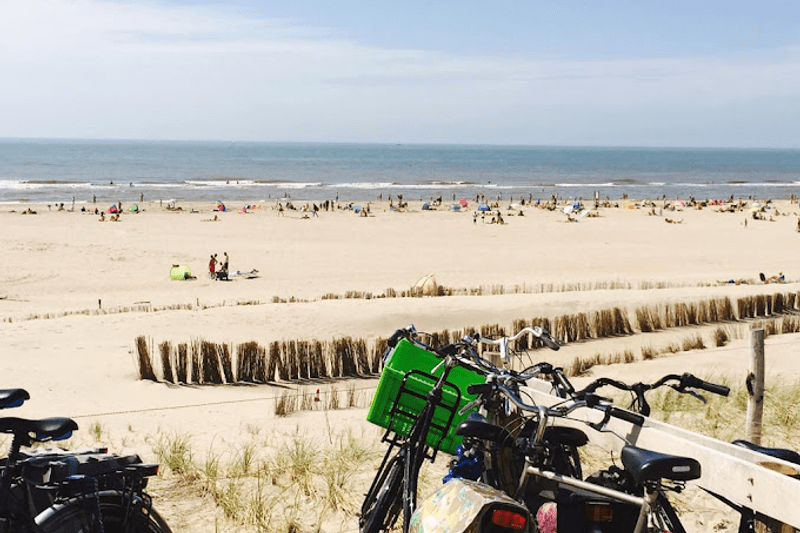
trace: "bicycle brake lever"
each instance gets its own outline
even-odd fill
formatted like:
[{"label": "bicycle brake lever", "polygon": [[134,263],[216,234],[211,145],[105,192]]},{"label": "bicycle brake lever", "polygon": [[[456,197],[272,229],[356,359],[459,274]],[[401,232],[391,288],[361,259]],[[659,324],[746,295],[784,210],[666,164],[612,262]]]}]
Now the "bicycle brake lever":
[{"label": "bicycle brake lever", "polygon": [[693,390],[689,390],[684,392],[696,398],[702,402],[702,403],[707,404],[707,401],[705,397],[701,394]]},{"label": "bicycle brake lever", "polygon": [[463,415],[482,403],[482,401],[480,397],[472,401],[467,404],[458,411],[459,416],[463,416]]},{"label": "bicycle brake lever", "polygon": [[702,403],[707,404],[706,398],[701,394],[694,390],[673,385],[670,387],[683,394],[687,394],[692,396],[701,401]]}]

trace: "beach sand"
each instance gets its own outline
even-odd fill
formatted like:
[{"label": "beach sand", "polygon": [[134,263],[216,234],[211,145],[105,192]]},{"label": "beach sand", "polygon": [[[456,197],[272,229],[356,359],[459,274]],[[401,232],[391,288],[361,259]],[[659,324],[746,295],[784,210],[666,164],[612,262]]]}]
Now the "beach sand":
[{"label": "beach sand", "polygon": [[[0,206],[0,247],[7,273],[0,281],[0,320],[4,387],[25,387],[33,398],[13,414],[26,417],[71,416],[82,428],[74,443],[93,443],[93,426],[113,451],[138,454],[155,462],[154,448],[160,435],[186,435],[197,456],[232,449],[258,434],[279,443],[299,434],[324,440],[344,431],[377,443],[381,432],[365,421],[365,407],[337,411],[331,417],[319,411],[276,418],[273,399],[296,384],[245,386],[177,386],[138,380],[134,342],[140,334],[155,343],[203,340],[230,344],[349,336],[372,340],[412,323],[424,331],[454,330],[496,323],[510,330],[512,321],[619,307],[630,310],[640,306],[799,290],[800,274],[795,267],[798,232],[798,207],[779,200],[762,221],[753,219],[749,210],[721,214],[714,205],[648,215],[649,209],[600,208],[595,216],[568,223],[564,213],[531,208],[518,217],[502,208],[505,225],[491,224],[468,209],[425,211],[415,202],[401,213],[375,201],[367,218],[345,210],[321,211],[317,217],[290,210],[280,217],[273,201],[246,212],[215,212],[210,204],[180,204],[181,211],[167,210],[157,203],[143,203],[138,214],[124,212],[116,223],[90,213],[48,210],[47,205]],[[725,376],[742,383],[748,364],[746,325],[739,326],[745,332],[724,348],[677,354],[639,363],[594,368],[593,373],[633,380],[673,372]],[[156,505],[176,532],[242,531],[247,529],[228,522],[211,500],[158,479],[150,485]],[[710,339],[711,328],[687,328],[572,344],[540,356],[563,366],[580,357],[676,342],[696,331]],[[795,380],[800,373],[796,334],[767,339],[768,373]],[[406,291],[427,274],[440,285],[466,294],[431,298],[323,298],[352,291],[382,296],[387,290]],[[254,279],[234,275],[230,282],[210,280],[206,273],[210,254],[230,254],[230,272],[258,270]],[[171,265],[189,265],[196,280],[170,280]],[[336,384],[337,388],[375,389],[376,379]],[[324,525],[324,531],[354,531],[357,524],[333,522]],[[759,274],[773,275],[784,273],[785,284],[760,284]],[[718,514],[702,521],[713,529]]]}]

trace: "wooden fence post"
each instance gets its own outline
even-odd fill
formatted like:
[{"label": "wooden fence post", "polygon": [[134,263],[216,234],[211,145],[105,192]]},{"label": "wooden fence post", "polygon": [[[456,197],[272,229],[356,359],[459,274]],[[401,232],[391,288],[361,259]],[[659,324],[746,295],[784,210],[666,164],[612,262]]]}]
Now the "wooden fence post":
[{"label": "wooden fence post", "polygon": [[751,370],[747,377],[746,384],[749,398],[747,407],[745,435],[746,439],[760,445],[763,413],[765,359],[764,352],[764,328],[750,330],[751,336],[750,348],[751,358]]}]

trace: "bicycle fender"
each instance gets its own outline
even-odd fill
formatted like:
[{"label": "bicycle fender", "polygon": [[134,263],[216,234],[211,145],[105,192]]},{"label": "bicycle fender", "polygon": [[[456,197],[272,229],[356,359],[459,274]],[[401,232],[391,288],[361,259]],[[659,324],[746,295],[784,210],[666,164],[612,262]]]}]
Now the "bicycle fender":
[{"label": "bicycle fender", "polygon": [[528,510],[503,492],[480,482],[457,478],[449,481],[433,494],[421,501],[411,518],[409,533],[461,533],[467,531],[480,532],[488,514],[498,508],[511,510],[526,517],[526,532],[531,524],[530,514]]}]

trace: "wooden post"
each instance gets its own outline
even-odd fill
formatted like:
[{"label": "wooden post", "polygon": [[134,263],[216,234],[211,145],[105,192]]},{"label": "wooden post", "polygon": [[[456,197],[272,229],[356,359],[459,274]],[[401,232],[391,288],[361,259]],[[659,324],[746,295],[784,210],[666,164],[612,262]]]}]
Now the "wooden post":
[{"label": "wooden post", "polygon": [[751,341],[750,345],[751,359],[751,370],[747,377],[746,384],[749,396],[747,408],[745,438],[753,443],[760,444],[763,412],[765,362],[764,357],[764,329],[760,328],[751,330]]}]

